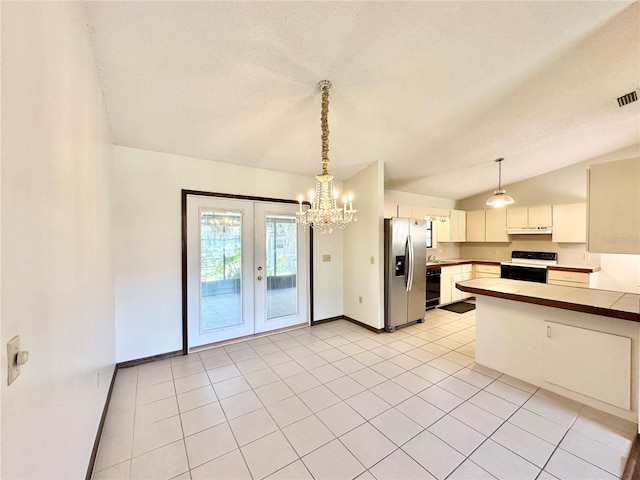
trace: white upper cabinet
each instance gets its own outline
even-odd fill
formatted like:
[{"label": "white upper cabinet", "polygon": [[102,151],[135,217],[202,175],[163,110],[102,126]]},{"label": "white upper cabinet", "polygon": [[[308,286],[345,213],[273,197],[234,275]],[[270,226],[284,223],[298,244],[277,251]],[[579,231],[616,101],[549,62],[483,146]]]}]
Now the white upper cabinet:
[{"label": "white upper cabinet", "polygon": [[437,226],[437,237],[439,242],[464,242],[466,239],[466,212],[457,210],[450,210],[449,217],[444,222],[438,221]]},{"label": "white upper cabinet", "polygon": [[385,202],[384,205],[384,218],[393,218],[398,216],[398,205],[393,203],[389,203]]},{"label": "white upper cabinet", "polygon": [[507,223],[507,228],[523,228],[528,227],[528,207],[514,207],[506,209]]},{"label": "white upper cabinet", "polygon": [[553,224],[552,241],[558,243],[586,243],[586,222],[587,216],[586,207],[586,203],[576,203],[574,204],[553,205]]},{"label": "white upper cabinet", "polygon": [[553,224],[552,205],[539,205],[537,206],[532,206],[528,207],[529,227],[551,227]]},{"label": "white upper cabinet", "polygon": [[587,248],[589,252],[628,254],[640,254],[640,157],[625,160],[591,165],[588,171],[588,225]]},{"label": "white upper cabinet", "polygon": [[486,227],[485,229],[487,242],[508,242],[509,238],[507,232],[507,211],[503,208],[496,208],[494,209],[486,210],[486,214],[485,218],[486,222]]},{"label": "white upper cabinet", "polygon": [[466,242],[482,242],[486,241],[486,210],[466,211]]},{"label": "white upper cabinet", "polygon": [[538,206],[520,207],[512,207],[507,209],[507,228],[528,228],[551,227],[553,223],[552,205],[536,205]]}]

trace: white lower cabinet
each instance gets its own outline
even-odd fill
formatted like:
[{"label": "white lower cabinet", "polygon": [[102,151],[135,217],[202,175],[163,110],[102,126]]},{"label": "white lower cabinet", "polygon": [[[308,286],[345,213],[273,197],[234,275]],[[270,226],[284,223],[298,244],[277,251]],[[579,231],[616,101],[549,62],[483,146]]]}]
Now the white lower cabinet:
[{"label": "white lower cabinet", "polygon": [[544,321],[546,339],[543,350],[544,376],[545,381],[618,407],[627,410],[631,410],[631,338],[620,336],[568,325]]},{"label": "white lower cabinet", "polygon": [[548,270],[547,275],[547,283],[549,284],[585,288],[598,288],[598,273],[596,272],[591,273],[554,270]]},{"label": "white lower cabinet", "polygon": [[473,296],[456,288],[456,283],[465,280],[469,280],[473,277],[471,264],[463,264],[454,266],[442,267],[441,272],[440,304],[444,305],[457,302]]},{"label": "white lower cabinet", "polygon": [[638,422],[638,345],[640,330],[636,322],[557,308],[480,295],[476,295],[476,362],[480,364],[589,406],[634,422]]},{"label": "white lower cabinet", "polygon": [[475,264],[473,267],[473,278],[500,278],[501,270],[500,265]]}]

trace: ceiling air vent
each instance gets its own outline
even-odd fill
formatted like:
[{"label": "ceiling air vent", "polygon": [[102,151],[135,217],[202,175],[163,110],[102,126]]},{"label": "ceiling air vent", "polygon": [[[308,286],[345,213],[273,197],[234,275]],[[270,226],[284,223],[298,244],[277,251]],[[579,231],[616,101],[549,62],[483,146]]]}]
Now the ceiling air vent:
[{"label": "ceiling air vent", "polygon": [[636,101],[638,100],[638,89],[617,98],[617,100],[619,107],[621,107]]}]

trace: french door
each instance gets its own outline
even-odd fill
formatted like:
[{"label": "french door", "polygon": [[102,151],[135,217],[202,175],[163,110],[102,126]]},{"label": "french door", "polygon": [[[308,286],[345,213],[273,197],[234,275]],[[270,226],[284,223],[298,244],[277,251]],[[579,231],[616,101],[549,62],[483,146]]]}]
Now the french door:
[{"label": "french door", "polygon": [[187,328],[189,348],[300,324],[308,323],[307,293],[308,289],[308,233],[294,221],[297,205],[193,195],[187,195]]}]

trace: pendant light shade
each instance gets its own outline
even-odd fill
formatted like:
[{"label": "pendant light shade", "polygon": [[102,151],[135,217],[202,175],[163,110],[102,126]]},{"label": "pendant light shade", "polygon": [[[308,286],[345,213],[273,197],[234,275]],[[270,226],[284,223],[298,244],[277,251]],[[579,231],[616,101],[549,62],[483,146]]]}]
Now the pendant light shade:
[{"label": "pendant light shade", "polygon": [[499,166],[499,180],[498,189],[494,191],[494,193],[486,202],[487,206],[495,207],[499,208],[504,206],[513,204],[514,200],[511,196],[507,195],[505,190],[501,188],[501,164],[504,158],[500,158],[495,160]]}]

